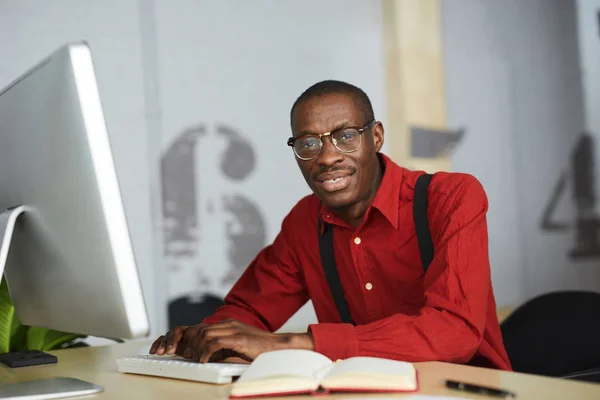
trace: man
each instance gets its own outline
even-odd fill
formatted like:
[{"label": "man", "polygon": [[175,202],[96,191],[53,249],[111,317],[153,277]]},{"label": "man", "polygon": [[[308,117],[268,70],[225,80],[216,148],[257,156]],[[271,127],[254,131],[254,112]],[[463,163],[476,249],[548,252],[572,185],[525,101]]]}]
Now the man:
[{"label": "man", "polygon": [[[197,326],[177,328],[156,340],[151,347],[151,353],[180,355],[202,362],[238,359],[250,361],[263,352],[280,349],[307,349],[319,352],[335,360],[359,355],[382,357],[413,362],[435,360],[510,370],[511,366],[503,345],[490,278],[486,221],[487,197],[480,183],[470,175],[455,173],[435,173],[428,188],[428,213],[430,233],[434,247],[434,257],[425,274],[422,266],[413,217],[413,200],[417,178],[423,173],[401,168],[380,152],[384,139],[384,127],[375,118],[369,98],[361,89],[340,81],[323,81],[307,89],[297,100],[291,110],[292,138],[288,141],[302,173],[313,194],[301,199],[284,219],[275,241],[260,252],[228,294],[223,306]],[[319,237],[328,229],[333,229],[334,256],[344,294],[353,323],[342,321],[323,270],[319,249]],[[309,326],[306,333],[273,333],[310,298],[320,322]]]}]

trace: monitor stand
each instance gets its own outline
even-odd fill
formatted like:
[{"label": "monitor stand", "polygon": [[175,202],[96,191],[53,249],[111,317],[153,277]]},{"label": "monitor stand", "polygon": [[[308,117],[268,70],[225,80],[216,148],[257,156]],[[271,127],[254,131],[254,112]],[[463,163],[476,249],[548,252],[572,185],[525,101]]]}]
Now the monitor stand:
[{"label": "monitor stand", "polygon": [[27,206],[22,205],[5,210],[0,216],[0,277],[3,276],[10,246],[13,237],[14,227],[19,216],[27,210]]},{"label": "monitor stand", "polygon": [[[89,395],[103,391],[102,387],[89,382],[69,377],[55,377],[46,379],[34,380],[11,384],[4,384],[0,386],[0,399],[53,399]],[[16,223],[21,215],[29,209],[22,205],[7,210],[0,214],[0,280],[3,276]],[[36,351],[24,351],[26,352],[0,354],[0,360],[5,360],[1,363],[13,368],[53,363],[57,363],[57,358],[47,353]]]}]

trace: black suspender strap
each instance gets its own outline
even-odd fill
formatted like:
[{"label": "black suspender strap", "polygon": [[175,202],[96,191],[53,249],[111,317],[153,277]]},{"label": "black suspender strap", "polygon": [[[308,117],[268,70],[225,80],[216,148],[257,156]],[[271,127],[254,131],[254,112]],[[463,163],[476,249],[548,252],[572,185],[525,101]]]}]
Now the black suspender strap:
[{"label": "black suspender strap", "polygon": [[[354,324],[351,317],[341,284],[339,277],[334,254],[333,227],[326,223],[318,216],[318,232],[320,256],[323,270],[332,294],[342,322]],[[413,209],[414,219],[421,260],[425,274],[433,258],[434,250],[429,228],[427,211],[428,207],[428,188],[432,175],[428,174],[422,174],[417,180],[415,188]]]},{"label": "black suspender strap", "polygon": [[432,240],[429,228],[427,211],[428,207],[428,188],[432,175],[430,174],[424,174],[418,177],[415,187],[414,198],[414,204],[413,209],[416,232],[423,269],[425,274],[433,259],[434,249]]},{"label": "black suspender strap", "polygon": [[[326,223],[322,226],[322,221],[319,215],[318,220],[318,231],[320,254],[323,269],[337,308],[343,323],[355,324],[352,320],[340,281],[335,260],[333,240],[333,227]],[[323,226],[323,234],[320,234]]]}]

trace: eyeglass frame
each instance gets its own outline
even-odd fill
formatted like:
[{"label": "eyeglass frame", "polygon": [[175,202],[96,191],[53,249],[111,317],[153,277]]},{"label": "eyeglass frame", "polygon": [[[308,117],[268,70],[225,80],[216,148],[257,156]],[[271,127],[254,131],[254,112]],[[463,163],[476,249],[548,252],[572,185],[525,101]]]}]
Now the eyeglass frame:
[{"label": "eyeglass frame", "polygon": [[[317,158],[320,154],[323,148],[324,144],[323,140],[323,136],[331,136],[339,131],[350,129],[355,129],[358,131],[360,142],[356,148],[352,150],[348,151],[344,151],[339,148],[332,140],[332,143],[336,149],[340,152],[345,154],[355,152],[361,147],[362,143],[362,134],[372,127],[376,122],[375,118],[373,120],[365,125],[361,126],[346,126],[338,128],[328,132],[318,134],[314,133],[308,133],[295,137],[290,137],[287,142],[288,146],[292,147],[294,153],[297,158],[304,161],[308,161]],[[318,136],[321,144],[318,152],[315,156],[308,158],[304,158],[299,156],[294,148],[294,144],[297,140],[307,136]]]}]

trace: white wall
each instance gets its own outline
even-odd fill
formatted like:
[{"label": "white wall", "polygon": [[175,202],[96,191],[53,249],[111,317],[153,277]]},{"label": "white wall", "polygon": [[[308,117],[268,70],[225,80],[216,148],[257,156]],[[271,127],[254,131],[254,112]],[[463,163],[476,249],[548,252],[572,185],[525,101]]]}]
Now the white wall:
[{"label": "white wall", "polygon": [[[574,243],[573,231],[554,233],[541,231],[541,216],[561,173],[569,168],[569,155],[576,138],[585,127],[583,93],[581,88],[575,7],[575,2],[560,0],[462,0],[443,2],[447,92],[450,126],[466,126],[468,133],[453,157],[453,169],[474,173],[482,181],[488,192],[490,203],[489,221],[491,257],[495,290],[499,304],[512,304],[547,291],[571,288],[600,290],[599,260],[581,261],[570,260],[568,254]],[[574,208],[570,192],[565,192],[556,217],[574,223]],[[589,88],[598,96],[597,88]]]},{"label": "white wall", "polygon": [[[587,131],[594,135],[596,142],[596,154],[600,156],[600,19],[599,15],[600,11],[600,0],[577,0],[577,13],[580,60],[583,87],[585,118],[585,127]],[[600,188],[600,174],[596,174],[597,187]],[[596,156],[597,165],[600,165],[599,157]]]},{"label": "white wall", "polygon": [[87,40],[91,47],[106,118],[137,260],[154,334],[159,323],[157,308],[161,294],[154,291],[154,270],[158,260],[152,256],[153,243],[150,202],[149,173],[151,163],[148,157],[148,140],[145,111],[145,103],[138,5],[137,0],[107,0],[100,2],[72,0],[38,1],[34,0],[3,1],[0,10],[0,47],[2,51],[2,60],[0,64],[0,87],[3,87],[54,50],[69,41]]}]

